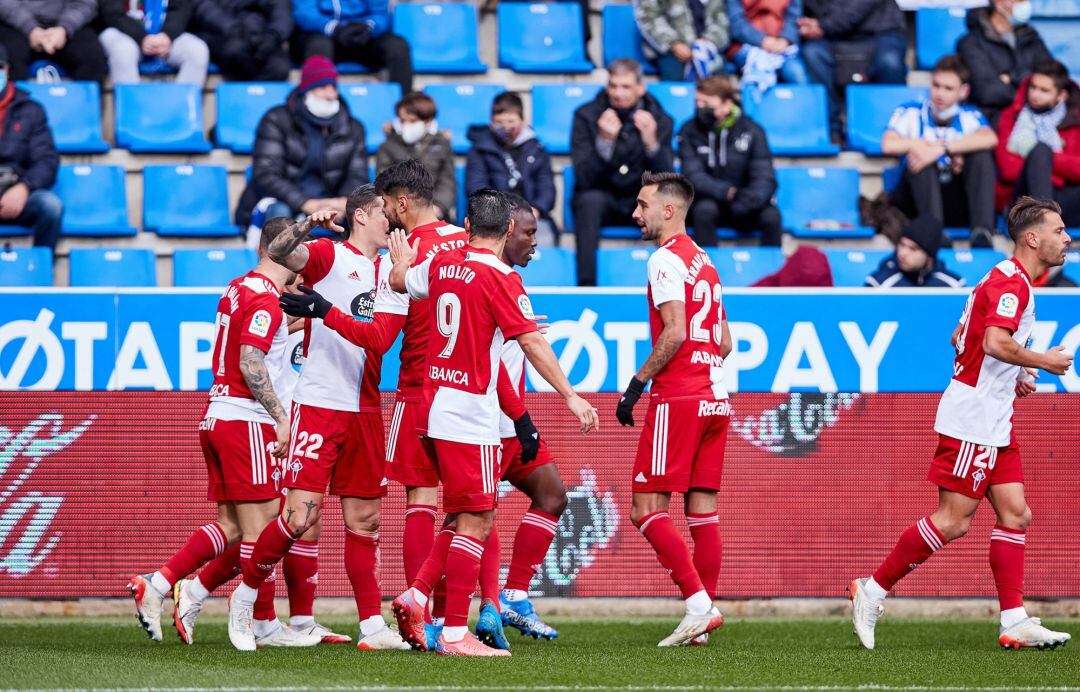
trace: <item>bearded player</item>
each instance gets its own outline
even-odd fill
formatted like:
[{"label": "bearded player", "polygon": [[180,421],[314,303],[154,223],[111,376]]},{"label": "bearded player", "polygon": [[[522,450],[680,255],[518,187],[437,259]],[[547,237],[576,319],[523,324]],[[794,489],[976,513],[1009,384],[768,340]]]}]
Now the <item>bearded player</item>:
[{"label": "bearded player", "polygon": [[1026,349],[1036,319],[1031,282],[1050,268],[1063,265],[1070,242],[1056,202],[1022,197],[1013,205],[1008,218],[1009,233],[1015,244],[1014,256],[997,264],[974,288],[951,340],[956,352],[953,376],[939,403],[935,425],[939,441],[927,478],[938,487],[938,510],[908,528],[873,576],[854,580],[848,589],[852,600],[854,631],[864,648],[875,648],[875,624],[884,611],[883,600],[896,583],[943,546],[965,534],[984,496],[995,509],[997,521],[990,536],[989,561],[999,598],[1000,614],[999,643],[1006,648],[1052,648],[1068,643],[1071,634],[1049,630],[1025,611],[1023,600],[1025,533],[1033,515],[1025,500],[1021,458],[1013,426],[1014,399],[1034,393],[1034,371],[1039,369],[1061,376],[1069,370],[1073,359],[1060,345],[1042,354]]},{"label": "bearded player", "polygon": [[[705,635],[723,625],[723,617],[713,603],[720,573],[721,541],[717,509],[730,407],[723,381],[723,360],[732,351],[719,276],[708,255],[686,235],[685,218],[695,192],[689,180],[676,173],[645,173],[633,216],[646,240],[653,240],[658,247],[648,261],[648,297],[653,350],[624,392],[616,411],[620,424],[634,426],[633,409],[648,382],[652,380],[651,395],[633,469],[631,520],[647,539],[685,599],[685,616],[673,633],[658,643],[661,648],[703,643]],[[672,492],[683,493],[687,519],[694,542],[693,556],[667,511]]]}]

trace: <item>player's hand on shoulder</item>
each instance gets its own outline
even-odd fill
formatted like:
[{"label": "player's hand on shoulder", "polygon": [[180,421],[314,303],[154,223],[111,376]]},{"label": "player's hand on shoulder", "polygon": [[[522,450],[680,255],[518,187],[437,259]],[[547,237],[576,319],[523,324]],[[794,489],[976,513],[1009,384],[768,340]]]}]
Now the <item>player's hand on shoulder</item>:
[{"label": "player's hand on shoulder", "polygon": [[291,316],[324,319],[333,305],[320,294],[309,287],[301,285],[297,288],[301,293],[283,293],[279,299],[279,303],[284,312]]},{"label": "player's hand on shoulder", "polygon": [[1059,345],[1047,351],[1044,355],[1044,364],[1042,369],[1059,376],[1064,375],[1072,365],[1073,355],[1065,352],[1064,347]]},{"label": "player's hand on shoulder", "polygon": [[410,245],[406,232],[400,229],[396,229],[389,235],[389,251],[392,263],[395,265],[403,264],[406,266],[411,266],[418,255],[417,247],[419,240],[414,241],[414,243]]}]

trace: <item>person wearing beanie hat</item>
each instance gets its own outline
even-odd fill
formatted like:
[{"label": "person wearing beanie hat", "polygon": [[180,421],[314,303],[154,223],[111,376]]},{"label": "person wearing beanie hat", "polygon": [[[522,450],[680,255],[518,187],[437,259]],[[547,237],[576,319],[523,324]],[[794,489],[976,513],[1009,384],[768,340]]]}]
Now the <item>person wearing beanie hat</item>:
[{"label": "person wearing beanie hat", "polygon": [[946,268],[944,262],[936,257],[942,241],[943,226],[940,221],[929,215],[922,215],[911,221],[902,232],[893,255],[886,258],[875,272],[866,277],[866,286],[880,288],[913,287],[964,287],[964,280]]}]

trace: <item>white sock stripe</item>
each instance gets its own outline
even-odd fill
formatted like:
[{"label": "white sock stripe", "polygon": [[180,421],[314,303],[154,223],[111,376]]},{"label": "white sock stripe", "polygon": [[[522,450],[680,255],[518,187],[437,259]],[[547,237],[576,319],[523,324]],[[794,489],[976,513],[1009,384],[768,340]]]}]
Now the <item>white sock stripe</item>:
[{"label": "white sock stripe", "polygon": [[669,514],[666,512],[656,512],[642,524],[639,528],[640,532],[644,534],[648,526],[656,520],[660,518],[668,518]]},{"label": "white sock stripe", "polygon": [[276,524],[279,530],[283,535],[291,540],[293,537],[286,522],[285,522],[283,518],[279,516],[276,522]]},{"label": "white sock stripe", "polygon": [[411,514],[418,513],[423,513],[428,514],[433,517],[436,516],[436,509],[432,507],[420,506],[412,506],[406,508],[405,515],[407,516]]},{"label": "white sock stripe", "polygon": [[558,519],[553,519],[552,518],[529,511],[523,516],[523,520],[528,519],[540,523],[549,525],[554,529],[558,523]]},{"label": "white sock stripe", "polygon": [[698,526],[716,524],[714,525],[719,525],[719,519],[717,515],[713,515],[709,517],[697,518],[687,518],[688,527]]},{"label": "white sock stripe", "polygon": [[294,544],[288,552],[290,554],[309,557],[313,557],[317,558],[319,553],[317,547],[301,547]]},{"label": "white sock stripe", "polygon": [[209,539],[213,546],[215,556],[219,555],[225,550],[225,538],[223,532],[217,524],[213,524],[205,525],[199,528]]},{"label": "white sock stripe", "polygon": [[923,518],[918,521],[916,526],[922,538],[933,551],[935,551],[941,547],[942,543],[937,537],[926,518]]},{"label": "white sock stripe", "polygon": [[999,540],[1016,543],[1022,545],[1026,543],[1026,534],[1020,533],[1020,534],[1003,531],[996,529],[992,531],[991,540]]},{"label": "white sock stripe", "polygon": [[1022,546],[1026,546],[1026,542],[1023,540],[1018,540],[1007,538],[1000,536],[992,536],[990,541],[996,541],[1009,543]]},{"label": "white sock stripe", "polygon": [[463,535],[456,535],[452,541],[450,546],[450,550],[456,550],[470,554],[479,559],[483,556],[483,544],[471,537]]},{"label": "white sock stripe", "polygon": [[522,525],[527,525],[533,526],[543,531],[552,535],[555,535],[556,531],[556,525],[552,524],[546,524],[532,519],[526,515],[521,522]]}]

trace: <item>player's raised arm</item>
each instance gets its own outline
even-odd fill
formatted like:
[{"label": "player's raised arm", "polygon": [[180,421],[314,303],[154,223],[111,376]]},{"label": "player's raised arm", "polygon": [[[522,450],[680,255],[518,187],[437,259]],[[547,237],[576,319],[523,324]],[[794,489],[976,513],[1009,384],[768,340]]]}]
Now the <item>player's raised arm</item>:
[{"label": "player's raised arm", "polygon": [[264,361],[267,352],[248,344],[242,344],[240,348],[239,368],[250,391],[255,398],[275,421],[276,440],[272,453],[277,458],[282,458],[286,455],[290,434],[290,425],[289,416],[280,402],[274,389],[271,378]]},{"label": "player's raised arm", "polygon": [[331,209],[317,211],[307,217],[304,221],[295,223],[286,230],[278,235],[269,245],[267,253],[273,261],[293,271],[302,271],[308,262],[309,254],[303,242],[309,233],[315,228],[321,226],[337,233],[343,233],[345,229],[334,222],[339,212]]},{"label": "player's raised arm", "polygon": [[562,395],[568,407],[581,423],[583,433],[599,427],[598,414],[594,407],[576,394],[563,372],[549,343],[538,331],[519,334],[516,338],[526,357],[540,376]]},{"label": "player's raised arm", "polygon": [[415,245],[410,245],[405,232],[398,229],[391,232],[389,239],[389,247],[390,257],[393,265],[388,278],[388,284],[395,291],[399,293],[407,293],[406,274],[415,261],[418,253]]},{"label": "player's raised arm", "polygon": [[[685,302],[676,300],[671,300],[660,304],[659,310],[663,327],[650,354],[635,376],[631,380],[616,409],[617,418],[622,425],[634,426],[633,408],[639,399],[647,383],[658,372],[664,368],[686,340]],[[725,319],[723,323],[724,335],[727,341],[727,353],[731,348],[731,342]]]},{"label": "player's raised arm", "polygon": [[1038,368],[1059,376],[1064,375],[1072,365],[1073,355],[1065,352],[1063,346],[1057,346],[1044,353],[1038,353],[1026,348],[1015,341],[1007,328],[996,326],[988,326],[984,332],[983,349],[988,356],[1007,363],[1027,368]]},{"label": "player's raised arm", "polygon": [[281,296],[279,303],[286,314],[300,318],[320,319],[324,320],[324,324],[350,342],[365,349],[381,354],[389,350],[401,329],[405,319],[404,315],[376,312],[371,322],[361,322],[354,319],[348,314],[332,305],[328,300],[316,291],[306,286],[300,286],[298,294],[286,293]]}]

